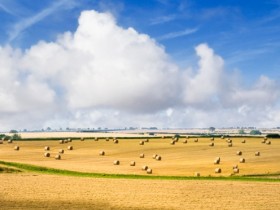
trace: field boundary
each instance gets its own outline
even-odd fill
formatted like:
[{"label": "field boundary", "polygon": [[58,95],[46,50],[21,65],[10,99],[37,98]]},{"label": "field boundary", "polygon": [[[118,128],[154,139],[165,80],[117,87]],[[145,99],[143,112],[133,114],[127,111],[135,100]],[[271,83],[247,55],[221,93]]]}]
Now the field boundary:
[{"label": "field boundary", "polygon": [[136,179],[159,180],[205,180],[222,181],[220,180],[229,181],[246,181],[269,182],[280,182],[280,178],[269,178],[265,176],[280,176],[280,172],[272,174],[258,174],[238,176],[232,176],[226,177],[222,176],[218,177],[204,176],[197,177],[193,176],[165,176],[143,175],[119,174],[96,173],[92,173],[75,171],[59,169],[45,167],[28,164],[15,162],[0,161],[0,164],[7,166],[14,167],[23,170],[31,172],[36,172],[44,174],[59,175],[70,176],[83,177],[100,178],[104,178],[127,179]]}]

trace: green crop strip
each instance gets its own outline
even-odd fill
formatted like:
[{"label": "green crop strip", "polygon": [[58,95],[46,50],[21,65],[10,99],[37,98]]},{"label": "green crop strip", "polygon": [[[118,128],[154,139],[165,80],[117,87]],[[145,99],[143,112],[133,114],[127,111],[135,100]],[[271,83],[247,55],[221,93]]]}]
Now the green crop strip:
[{"label": "green crop strip", "polygon": [[[280,182],[280,179],[274,178],[261,177],[261,175],[243,176],[216,177],[206,176],[197,177],[187,176],[165,176],[143,175],[118,174],[95,173],[91,173],[74,171],[66,170],[51,168],[44,167],[28,164],[12,162],[0,161],[0,164],[8,166],[17,168],[23,170],[32,172],[36,172],[46,174],[60,175],[71,176],[81,177],[104,178],[109,178],[132,179],[136,179],[159,180],[211,180],[216,181],[214,180],[235,181],[252,181],[273,182]],[[280,175],[280,173],[275,174],[266,174],[262,176],[276,176]]]}]

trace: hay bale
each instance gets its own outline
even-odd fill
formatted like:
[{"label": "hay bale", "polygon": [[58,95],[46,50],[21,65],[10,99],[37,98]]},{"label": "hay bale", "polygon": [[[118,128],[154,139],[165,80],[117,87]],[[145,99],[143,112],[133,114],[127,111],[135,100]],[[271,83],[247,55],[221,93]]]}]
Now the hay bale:
[{"label": "hay bale", "polygon": [[142,165],[142,170],[146,171],[148,168],[147,164],[146,166],[145,164],[143,167]]},{"label": "hay bale", "polygon": [[239,173],[239,168],[234,168],[233,171],[233,173]]},{"label": "hay bale", "polygon": [[155,159],[156,159],[157,155],[158,154],[153,154],[152,158]]},{"label": "hay bale", "polygon": [[152,174],[152,170],[153,169],[149,168],[146,170],[147,174]]},{"label": "hay bale", "polygon": [[45,146],[44,149],[45,151],[49,151],[50,149],[50,147],[49,146]]},{"label": "hay bale", "polygon": [[199,172],[195,172],[194,175],[196,177],[200,177],[200,173]]},{"label": "hay bale", "polygon": [[99,140],[98,137],[95,137],[94,140],[97,141]]},{"label": "hay bale", "polygon": [[198,142],[198,141],[197,137],[195,140],[194,138],[194,142]]},{"label": "hay bale", "polygon": [[59,154],[55,155],[55,159],[58,160],[62,159],[61,158],[61,156],[62,155]]},{"label": "hay bale", "polygon": [[135,161],[131,161],[130,164],[130,166],[135,166],[136,164],[136,162]]},{"label": "hay bale", "polygon": [[0,140],[0,144],[3,144],[3,140]]},{"label": "hay bale", "polygon": [[175,140],[171,140],[170,144],[173,145],[175,144]]},{"label": "hay bale", "polygon": [[80,140],[83,141],[84,141],[84,138],[82,136]]},{"label": "hay bale", "polygon": [[214,142],[212,142],[208,145],[212,147],[214,146]]},{"label": "hay bale", "polygon": [[189,139],[189,136],[186,136],[186,139]]},{"label": "hay bale", "polygon": [[65,138],[64,143],[68,143],[68,140],[66,139]]},{"label": "hay bale", "polygon": [[6,142],[11,143],[13,143],[13,141],[14,140],[10,139]]},{"label": "hay bale", "polygon": [[14,149],[14,150],[18,150],[17,151],[21,148],[19,146],[15,146]]},{"label": "hay bale", "polygon": [[240,158],[239,161],[241,163],[245,163],[245,159],[244,158]]},{"label": "hay bale", "polygon": [[72,139],[70,138],[68,138],[68,142],[72,142]]},{"label": "hay bale", "polygon": [[232,143],[228,143],[228,147],[232,147],[233,144]]},{"label": "hay bale", "polygon": [[144,145],[144,141],[140,141],[139,144],[140,145]]},{"label": "hay bale", "polygon": [[255,156],[260,156],[260,152],[258,150],[256,153],[255,151]]},{"label": "hay bale", "polygon": [[216,168],[215,171],[215,173],[221,173],[222,169],[221,171],[221,168]]},{"label": "hay bale", "polygon": [[221,139],[224,139],[224,136],[221,136]]},{"label": "hay bale", "polygon": [[162,159],[160,155],[157,155],[155,159],[159,161]]},{"label": "hay bale", "polygon": [[242,155],[242,151],[238,151],[237,150],[236,155]]},{"label": "hay bale", "polygon": [[144,158],[145,157],[144,153],[142,153],[138,156],[141,158]]},{"label": "hay bale", "polygon": [[264,144],[265,142],[266,144],[266,140],[264,139],[260,142]]},{"label": "hay bale", "polygon": [[105,152],[103,150],[99,152],[100,157],[101,156],[104,156],[105,154]]},{"label": "hay bale", "polygon": [[246,140],[244,139],[240,142],[242,143],[246,143]]},{"label": "hay bale", "polygon": [[107,136],[106,141],[109,141],[109,138]]},{"label": "hay bale", "polygon": [[220,162],[220,160],[219,159],[215,159],[214,162],[214,164],[219,164]]},{"label": "hay bale", "polygon": [[271,141],[267,140],[265,143],[268,145],[272,144],[271,143]]},{"label": "hay bale", "polygon": [[59,152],[61,154],[65,153],[64,152],[64,149],[60,149]]},{"label": "hay bale", "polygon": [[73,150],[73,146],[68,146],[67,149],[69,150]]},{"label": "hay bale", "polygon": [[264,137],[264,140],[267,140],[267,137]]},{"label": "hay bale", "polygon": [[186,138],[183,142],[185,144],[188,142]]},{"label": "hay bale", "polygon": [[119,142],[118,139],[114,139],[113,143],[116,144],[120,143]]},{"label": "hay bale", "polygon": [[149,142],[149,139],[145,139],[144,142]]},{"label": "hay bale", "polygon": [[238,167],[237,163],[236,165],[233,165],[233,169],[238,168]]},{"label": "hay bale", "polygon": [[59,140],[60,145],[61,144],[64,144],[64,140]]},{"label": "hay bale", "polygon": [[228,143],[232,143],[232,140],[230,139],[227,140]]},{"label": "hay bale", "polygon": [[116,160],[112,163],[115,165],[119,165],[120,163],[120,161],[118,160]]},{"label": "hay bale", "polygon": [[50,153],[49,152],[45,152],[44,155],[46,157],[50,157]]},{"label": "hay bale", "polygon": [[212,141],[214,141],[214,137],[213,137],[209,139]]}]

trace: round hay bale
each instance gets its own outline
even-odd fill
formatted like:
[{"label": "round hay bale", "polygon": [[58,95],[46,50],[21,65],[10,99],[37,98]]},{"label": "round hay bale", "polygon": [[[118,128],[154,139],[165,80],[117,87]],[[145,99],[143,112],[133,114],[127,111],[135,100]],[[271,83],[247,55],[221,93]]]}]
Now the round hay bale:
[{"label": "round hay bale", "polygon": [[240,142],[242,143],[246,143],[246,140],[244,139]]},{"label": "round hay bale", "polygon": [[189,139],[189,136],[186,136],[186,139]]},{"label": "round hay bale", "polygon": [[196,177],[200,177],[200,173],[199,172],[195,172],[194,175]]},{"label": "round hay bale", "polygon": [[271,143],[271,141],[267,140],[265,143],[268,145],[272,144]]},{"label": "round hay bale", "polygon": [[118,139],[114,139],[113,143],[114,141],[114,144],[118,144],[119,143]]},{"label": "round hay bale", "polygon": [[72,139],[70,138],[68,138],[68,142],[72,142]]},{"label": "round hay bale", "polygon": [[215,171],[215,173],[221,173],[222,169],[221,171],[221,168],[216,168]]},{"label": "round hay bale", "polygon": [[239,162],[241,163],[245,163],[245,159],[244,158],[240,158]]},{"label": "round hay bale", "polygon": [[107,136],[106,141],[109,141],[109,138]]},{"label": "round hay bale", "polygon": [[149,139],[145,139],[144,142],[149,142]]},{"label": "round hay bale", "polygon": [[83,141],[84,141],[84,138],[82,136],[80,140]]},{"label": "round hay bale", "polygon": [[216,159],[220,161],[222,159],[220,157],[216,157]]},{"label": "round hay bale", "polygon": [[214,162],[214,164],[219,164],[220,162],[220,160],[219,159],[215,159]]},{"label": "round hay bale", "polygon": [[194,138],[194,142],[198,142],[198,141],[197,137],[195,140]]},{"label": "round hay bale", "polygon": [[3,144],[3,140],[0,140],[0,144]]},{"label": "round hay bale", "polygon": [[228,143],[232,143],[232,140],[230,139],[227,140]]},{"label": "round hay bale", "polygon": [[183,142],[185,144],[188,142],[186,138]]},{"label": "round hay bale", "polygon": [[155,159],[159,161],[162,159],[161,156],[157,155]]},{"label": "round hay bale", "polygon": [[135,161],[131,161],[130,164],[130,166],[135,166],[136,164],[136,162]]},{"label": "round hay bale", "polygon": [[73,150],[73,146],[68,146],[67,149],[69,150]]},{"label": "round hay bale", "polygon": [[100,156],[104,156],[105,154],[105,152],[104,151],[100,151],[99,154]]},{"label": "round hay bale", "polygon": [[228,143],[228,147],[232,147],[232,143]]},{"label": "round hay bale", "polygon": [[221,139],[224,139],[224,136],[221,136]]},{"label": "round hay bale", "polygon": [[45,146],[44,149],[45,151],[49,151],[50,149],[50,147],[49,146]]},{"label": "round hay bale", "polygon": [[265,142],[266,144],[266,140],[264,139],[260,142],[264,144]]},{"label": "round hay bale", "polygon": [[142,170],[144,170],[144,171],[148,169],[148,167],[149,166],[146,165],[142,166]]},{"label": "round hay bale", "polygon": [[61,156],[62,155],[59,154],[55,155],[55,159],[58,160],[62,159],[61,158]]},{"label": "round hay bale", "polygon": [[176,136],[174,139],[175,142],[178,142],[179,140],[178,136],[177,138]]},{"label": "round hay bale", "polygon": [[46,157],[50,157],[50,153],[49,152],[45,152],[44,155]]},{"label": "round hay bale", "polygon": [[214,146],[214,142],[212,142],[208,145],[212,147]]},{"label": "round hay bale", "polygon": [[61,154],[65,153],[64,152],[64,149],[60,149],[59,152]]},{"label": "round hay bale", "polygon": [[234,168],[233,171],[235,173],[239,173],[239,168]]},{"label": "round hay bale", "polygon": [[175,144],[175,140],[171,140],[170,145],[174,145]]},{"label": "round hay bale", "polygon": [[213,137],[209,139],[212,141],[214,141],[214,137]]},{"label": "round hay bale", "polygon": [[233,169],[238,168],[238,167],[237,163],[236,165],[233,165]]},{"label": "round hay bale", "polygon": [[94,140],[97,141],[99,140],[98,137],[95,137]]},{"label": "round hay bale", "polygon": [[144,145],[144,141],[140,141],[139,144],[140,145]]},{"label": "round hay bale", "polygon": [[238,151],[237,150],[236,155],[242,155],[242,151]]},{"label": "round hay bale", "polygon": [[64,140],[59,140],[60,145],[61,144],[64,144]]},{"label": "round hay bale", "polygon": [[142,153],[138,156],[141,158],[144,158],[145,157],[144,153]]},{"label": "round hay bale", "polygon": [[13,141],[14,140],[10,139],[6,142],[11,143],[13,143]]},{"label": "round hay bale", "polygon": [[147,174],[152,174],[152,170],[153,169],[149,168],[146,170]]},{"label": "round hay bale", "polygon": [[120,163],[120,161],[118,160],[116,160],[112,163],[115,165],[119,165]]},{"label": "round hay bale", "polygon": [[152,158],[155,159],[156,159],[157,155],[158,154],[153,154]]},{"label": "round hay bale", "polygon": [[258,150],[256,153],[255,151],[255,156],[260,156],[260,152]]},{"label": "round hay bale", "polygon": [[17,151],[21,148],[19,146],[15,146],[14,149],[14,150],[18,150]]},{"label": "round hay bale", "polygon": [[64,143],[68,143],[68,140],[66,139],[65,138]]},{"label": "round hay bale", "polygon": [[264,137],[264,140],[267,140],[267,137]]}]

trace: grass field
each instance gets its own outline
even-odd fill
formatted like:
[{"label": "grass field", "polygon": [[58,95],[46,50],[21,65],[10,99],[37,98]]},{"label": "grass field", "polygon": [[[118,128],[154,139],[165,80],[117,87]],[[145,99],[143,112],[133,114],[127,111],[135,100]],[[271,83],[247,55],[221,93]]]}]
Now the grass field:
[{"label": "grass field", "polygon": [[[279,180],[280,168],[280,139],[271,139],[271,145],[262,144],[260,138],[247,138],[245,144],[241,143],[241,138],[232,138],[234,146],[228,147],[225,139],[216,138],[214,147],[209,146],[210,138],[199,138],[197,143],[191,137],[186,145],[182,143],[184,139],[180,139],[175,145],[170,145],[171,138],[168,139],[151,139],[143,145],[139,145],[139,139],[120,139],[118,144],[102,139],[98,141],[90,140],[81,141],[76,140],[66,144],[61,144],[56,140],[18,141],[11,144],[0,144],[0,176],[1,182],[0,201],[2,209],[52,209],[57,208],[82,209],[201,209],[278,209],[280,204],[280,184]],[[231,176],[233,164],[238,164],[241,172],[237,175]],[[53,159],[60,148],[65,150],[61,160]],[[153,169],[153,174],[147,174],[141,169],[144,164]],[[50,146],[50,157],[44,157],[44,146]],[[163,160],[157,161],[152,158],[153,154],[160,154]],[[214,165],[213,162],[216,157],[221,157],[220,165]],[[223,170],[221,174],[214,174],[215,167],[219,167]],[[201,173],[201,178],[192,177],[196,171]],[[121,165],[113,165],[113,160],[119,160]],[[19,152],[13,149],[15,145],[21,146]],[[105,150],[105,156],[98,155],[100,150]],[[240,156],[245,158],[245,163],[239,163]],[[131,160],[136,161],[136,166],[129,166]],[[235,155],[238,150],[242,151],[242,156]],[[145,153],[144,159],[139,157],[139,153]],[[73,150],[66,150],[69,145],[73,145]],[[260,151],[260,156],[255,156],[256,151]]]}]

